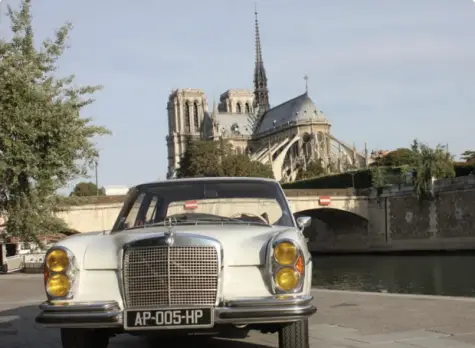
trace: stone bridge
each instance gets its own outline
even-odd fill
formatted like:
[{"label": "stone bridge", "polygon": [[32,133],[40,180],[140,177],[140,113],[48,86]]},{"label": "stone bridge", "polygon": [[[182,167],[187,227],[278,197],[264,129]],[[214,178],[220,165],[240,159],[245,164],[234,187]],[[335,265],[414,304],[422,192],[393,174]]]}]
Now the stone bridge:
[{"label": "stone bridge", "polygon": [[[324,189],[320,190],[311,189],[307,190],[285,190],[291,209],[296,216],[303,215],[311,216],[319,221],[314,221],[308,232],[317,228],[328,230],[353,228],[356,224],[362,228],[366,227],[369,218],[368,201],[368,197],[364,196],[356,196],[353,189]],[[60,217],[65,220],[69,227],[80,232],[85,232],[110,230],[122,206],[124,196],[105,196],[103,197],[91,197],[88,204],[77,206],[72,206],[66,211],[59,213]]]},{"label": "stone bridge", "polygon": [[[436,181],[434,185],[434,199],[427,201],[420,201],[414,196],[412,187],[396,187],[386,190],[379,194],[374,190],[356,192],[352,189],[304,190],[285,190],[293,213],[297,216],[306,215],[312,217],[312,225],[304,231],[309,241],[309,249],[314,252],[356,252],[424,250],[455,250],[466,249],[475,250],[475,195],[475,176]],[[124,197],[111,196],[89,198],[89,204],[72,207],[67,211],[60,214],[70,227],[81,232],[108,230],[112,227],[121,207]]]}]

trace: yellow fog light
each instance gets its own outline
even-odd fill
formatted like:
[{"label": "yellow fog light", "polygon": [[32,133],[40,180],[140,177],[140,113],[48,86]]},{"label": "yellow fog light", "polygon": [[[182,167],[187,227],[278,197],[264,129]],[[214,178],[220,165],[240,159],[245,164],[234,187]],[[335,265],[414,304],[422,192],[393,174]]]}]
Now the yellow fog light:
[{"label": "yellow fog light", "polygon": [[279,264],[284,265],[292,265],[295,261],[297,259],[298,253],[297,247],[292,243],[288,242],[282,242],[278,244],[277,244],[274,249],[274,255],[275,259]]},{"label": "yellow fog light", "polygon": [[277,273],[275,277],[275,281],[278,287],[285,291],[287,291],[294,290],[299,284],[299,275],[297,271],[292,268],[288,267],[287,267],[280,269]]},{"label": "yellow fog light", "polygon": [[62,272],[66,271],[69,266],[69,259],[68,255],[66,251],[62,249],[55,249],[51,251],[50,251],[46,259],[46,264],[49,269],[53,272]]},{"label": "yellow fog light", "polygon": [[71,283],[69,277],[63,274],[56,274],[47,279],[46,288],[48,294],[55,297],[62,297],[67,296],[69,292],[71,287]]}]

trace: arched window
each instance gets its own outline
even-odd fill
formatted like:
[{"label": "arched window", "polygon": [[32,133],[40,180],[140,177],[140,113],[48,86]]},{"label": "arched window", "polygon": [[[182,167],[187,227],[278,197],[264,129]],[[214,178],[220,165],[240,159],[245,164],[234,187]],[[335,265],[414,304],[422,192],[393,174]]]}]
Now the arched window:
[{"label": "arched window", "polygon": [[250,113],[250,108],[249,103],[246,103],[245,106],[246,113]]},{"label": "arched window", "polygon": [[185,103],[184,110],[184,118],[185,128],[185,132],[190,132],[190,107],[189,103]]},{"label": "arched window", "polygon": [[198,103],[195,101],[193,105],[193,109],[194,125],[194,129],[195,131],[199,131],[200,127],[199,121],[198,108]]},{"label": "arched window", "polygon": [[238,103],[236,105],[236,112],[238,113],[242,113],[241,105],[242,104]]}]

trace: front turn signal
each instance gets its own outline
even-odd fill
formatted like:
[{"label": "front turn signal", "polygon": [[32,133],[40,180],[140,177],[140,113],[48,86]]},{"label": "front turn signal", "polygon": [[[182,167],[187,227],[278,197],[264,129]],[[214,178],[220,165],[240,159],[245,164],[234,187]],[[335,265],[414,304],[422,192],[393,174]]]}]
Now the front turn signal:
[{"label": "front turn signal", "polygon": [[302,275],[304,275],[305,269],[304,260],[302,256],[299,256],[296,262],[295,267],[298,272]]}]

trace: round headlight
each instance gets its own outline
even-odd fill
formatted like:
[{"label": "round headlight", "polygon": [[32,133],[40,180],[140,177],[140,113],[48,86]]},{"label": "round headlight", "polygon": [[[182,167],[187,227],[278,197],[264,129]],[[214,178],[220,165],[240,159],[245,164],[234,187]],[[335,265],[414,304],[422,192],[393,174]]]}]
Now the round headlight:
[{"label": "round headlight", "polygon": [[275,277],[275,281],[278,287],[285,291],[290,291],[296,289],[299,284],[299,275],[297,271],[290,267],[285,267],[280,269],[277,273]]},{"label": "round headlight", "polygon": [[279,264],[284,265],[293,265],[296,260],[298,255],[298,251],[296,246],[293,243],[289,242],[282,242],[278,244],[277,244],[274,249],[274,255],[275,259]]},{"label": "round headlight", "polygon": [[48,278],[48,279],[46,283],[46,290],[49,295],[56,297],[62,297],[67,296],[69,292],[71,287],[71,283],[69,277],[63,274],[56,274]]},{"label": "round headlight", "polygon": [[55,249],[51,251],[50,251],[46,259],[46,267],[53,272],[62,272],[66,271],[69,266],[69,259],[68,255],[66,251],[62,249]]}]

